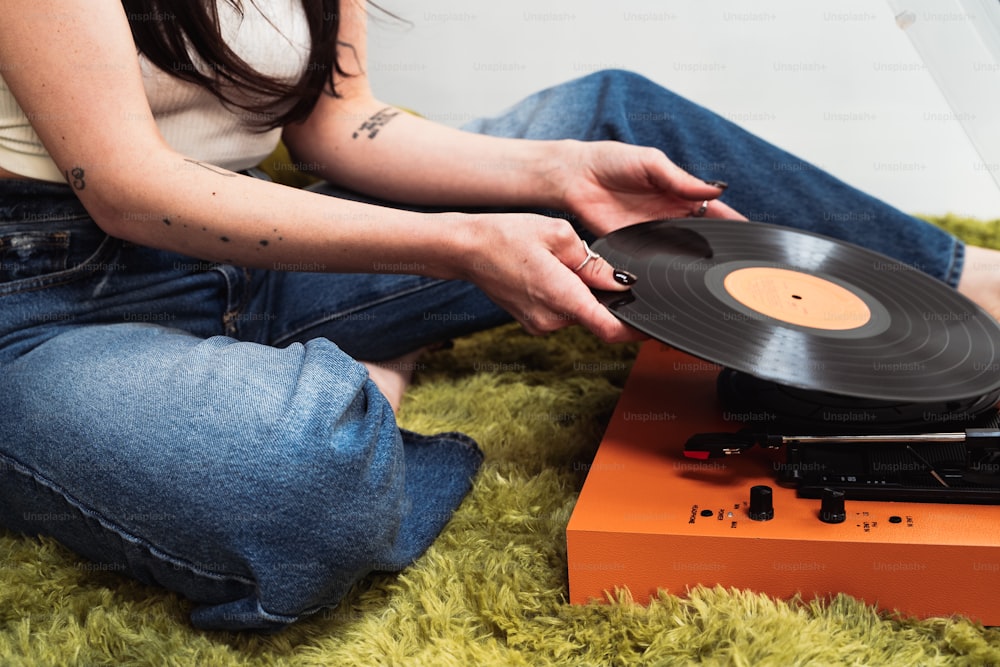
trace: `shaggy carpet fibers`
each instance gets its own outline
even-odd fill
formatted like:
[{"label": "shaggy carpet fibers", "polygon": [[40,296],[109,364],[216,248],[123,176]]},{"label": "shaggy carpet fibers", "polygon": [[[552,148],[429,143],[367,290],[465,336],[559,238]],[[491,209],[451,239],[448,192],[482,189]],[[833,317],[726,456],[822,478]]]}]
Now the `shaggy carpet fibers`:
[{"label": "shaggy carpet fibers", "polygon": [[[488,456],[471,493],[431,549],[402,574],[370,576],[337,608],[311,617],[278,634],[265,636],[197,632],[188,624],[189,603],[164,591],[136,584],[117,573],[99,570],[51,541],[0,532],[0,665],[220,665],[418,665],[422,666],[515,665],[1000,665],[1000,632],[958,617],[917,620],[880,612],[846,596],[820,602],[780,601],[746,591],[700,588],[682,596],[667,590],[647,606],[634,603],[627,590],[609,591],[607,601],[583,605],[568,604],[565,527],[636,350],[634,346],[604,346],[579,329],[537,339],[510,327],[457,341],[454,349],[437,352],[420,361],[415,386],[408,392],[400,419],[405,426],[422,432],[462,429],[478,440]],[[1000,245],[1000,222],[988,225],[948,218],[943,223],[982,244]]]}]

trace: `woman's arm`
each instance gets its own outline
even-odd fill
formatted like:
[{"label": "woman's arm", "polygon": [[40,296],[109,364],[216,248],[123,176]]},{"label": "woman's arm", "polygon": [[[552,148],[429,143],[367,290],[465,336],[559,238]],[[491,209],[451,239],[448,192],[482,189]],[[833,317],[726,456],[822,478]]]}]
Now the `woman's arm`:
[{"label": "woman's arm", "polygon": [[[656,218],[689,216],[704,200],[715,200],[723,190],[687,174],[656,149],[611,142],[540,141],[500,138],[463,132],[396,109],[373,97],[365,70],[367,50],[364,10],[358,0],[343,0],[339,60],[349,76],[336,79],[337,98],[323,94],[307,121],[287,127],[283,136],[296,162],[327,181],[388,200],[427,205],[539,207],[573,212],[599,235],[622,225]],[[742,218],[725,204],[713,201],[707,214],[716,217]]]},{"label": "woman's arm", "polygon": [[571,271],[586,255],[568,223],[533,216],[425,215],[343,201],[234,174],[177,153],[165,143],[156,126],[145,95],[128,20],[119,0],[51,0],[42,7],[32,0],[8,0],[0,26],[0,61],[6,82],[60,170],[100,227],[110,234],[130,241],[210,260],[276,269],[308,265],[324,271],[374,272],[393,265],[417,266],[423,275],[472,280],[533,332],[550,331],[578,321],[608,341],[633,338],[625,327],[597,304],[587,288],[620,289],[606,263],[592,262],[577,275]]},{"label": "woman's arm", "polygon": [[95,0],[84,3],[69,0],[47,3],[45,12],[28,0],[15,0],[5,4],[0,53],[5,79],[50,154],[97,223],[108,233],[127,240],[208,259],[266,268],[295,264],[313,264],[343,271],[371,271],[374,262],[387,266],[405,260],[426,265],[429,273],[455,278],[439,255],[445,220],[423,220],[416,226],[417,214],[393,213],[270,184],[191,159],[167,147],[159,133],[146,100],[134,44],[124,10],[118,0]]}]

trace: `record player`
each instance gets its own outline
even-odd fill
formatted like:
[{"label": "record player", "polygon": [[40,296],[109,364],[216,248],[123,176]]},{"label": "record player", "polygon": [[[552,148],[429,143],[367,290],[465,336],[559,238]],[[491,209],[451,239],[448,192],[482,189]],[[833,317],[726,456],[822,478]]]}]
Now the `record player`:
[{"label": "record player", "polygon": [[847,497],[906,501],[1000,503],[1000,435],[996,408],[1000,395],[1000,324],[953,288],[878,253],[819,235],[769,224],[706,219],[657,220],[619,230],[592,244],[612,264],[637,274],[638,284],[627,293],[603,293],[598,296],[619,318],[664,343],[721,367],[716,387],[725,412],[747,416],[739,432],[695,434],[686,445],[691,458],[730,457],[756,445],[785,450],[787,458],[778,482],[798,486],[802,496],[817,497],[825,487],[842,491]]},{"label": "record player", "polygon": [[1000,530],[1000,437],[996,408],[1000,391],[1000,325],[988,314],[946,285],[868,250],[809,233],[760,223],[696,219],[648,222],[614,232],[590,245],[612,264],[639,276],[631,291],[598,294],[612,313],[654,338],[642,346],[566,529],[570,600],[580,604],[626,586],[637,601],[663,590],[679,594],[695,584],[749,589],[779,597],[826,598],[842,592],[883,608],[924,617],[960,613],[990,625],[1000,625]]}]

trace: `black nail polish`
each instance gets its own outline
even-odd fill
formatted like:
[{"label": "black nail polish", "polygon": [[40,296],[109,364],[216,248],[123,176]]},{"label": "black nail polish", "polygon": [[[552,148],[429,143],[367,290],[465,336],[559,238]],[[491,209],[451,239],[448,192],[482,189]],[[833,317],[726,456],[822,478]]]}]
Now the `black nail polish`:
[{"label": "black nail polish", "polygon": [[627,271],[619,269],[615,269],[613,276],[615,281],[622,285],[631,286],[637,282],[637,277],[633,274]]},{"label": "black nail polish", "polygon": [[712,186],[721,189],[719,190],[724,190],[728,187],[728,183],[724,181],[718,180],[706,180],[705,183]]}]

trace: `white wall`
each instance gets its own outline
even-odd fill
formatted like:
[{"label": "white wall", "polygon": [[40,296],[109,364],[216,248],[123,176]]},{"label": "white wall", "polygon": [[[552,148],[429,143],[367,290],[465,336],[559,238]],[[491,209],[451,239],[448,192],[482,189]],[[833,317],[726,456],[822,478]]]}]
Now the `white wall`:
[{"label": "white wall", "polygon": [[1000,191],[904,34],[895,24],[889,6],[881,0],[747,2],[732,0],[507,0],[503,2],[444,0],[382,0],[382,6],[411,22],[411,26],[376,17],[371,24],[370,69],[378,95],[391,103],[407,106],[446,124],[457,125],[471,118],[495,113],[524,96],[549,85],[608,67],[630,68],[704,105],[861,188],[907,211],[936,214],[950,212],[984,218],[1000,218]]}]

